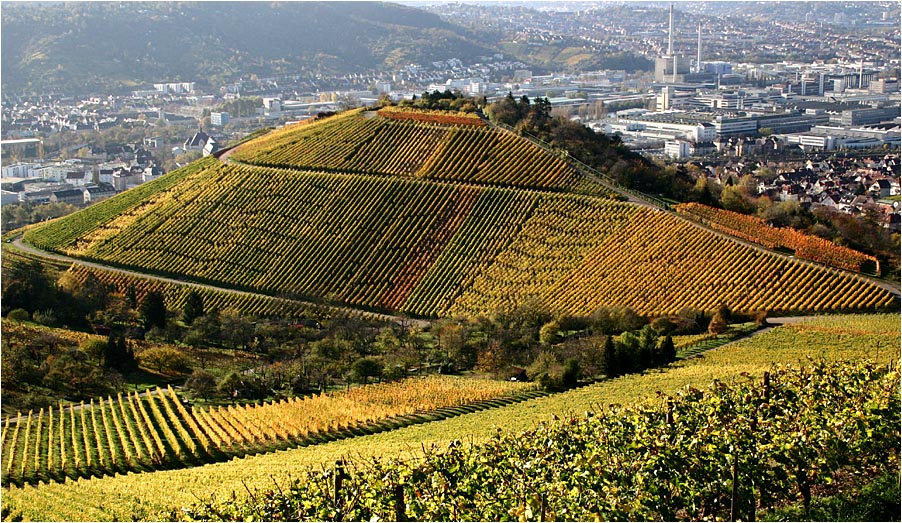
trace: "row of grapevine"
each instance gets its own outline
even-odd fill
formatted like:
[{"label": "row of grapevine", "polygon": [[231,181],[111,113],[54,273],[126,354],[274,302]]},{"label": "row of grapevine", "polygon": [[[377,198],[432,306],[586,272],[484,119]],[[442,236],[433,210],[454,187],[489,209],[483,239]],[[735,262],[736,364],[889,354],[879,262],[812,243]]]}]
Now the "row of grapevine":
[{"label": "row of grapevine", "polygon": [[513,308],[534,296],[545,297],[549,289],[569,275],[585,260],[587,255],[607,238],[630,225],[635,207],[607,200],[585,197],[544,194],[531,215],[521,223],[520,229],[507,246],[468,286],[447,312],[453,315],[471,315],[479,312]]},{"label": "row of grapevine", "polygon": [[487,123],[474,113],[452,113],[447,111],[423,110],[404,108],[389,106],[378,110],[378,115],[388,119],[401,120],[408,120],[445,125],[456,125],[485,126]]},{"label": "row of grapevine", "polygon": [[880,272],[878,260],[874,257],[834,243],[818,237],[802,233],[791,227],[772,227],[763,220],[757,217],[711,207],[695,203],[688,203],[677,205],[676,211],[692,217],[713,228],[742,239],[773,249],[782,247],[793,250],[798,257],[850,271],[862,271],[869,263],[874,265],[876,273]]},{"label": "row of grapevine", "polygon": [[231,159],[263,166],[286,166],[306,168],[338,168],[364,141],[371,139],[373,134],[383,123],[382,119],[364,118],[359,110],[346,112],[313,124],[287,128],[264,136],[241,145],[232,152]]},{"label": "row of grapevine", "polygon": [[266,445],[267,441],[281,442],[305,438],[330,431],[365,426],[395,417],[498,398],[529,390],[531,385],[523,383],[482,380],[467,380],[438,376],[429,376],[402,381],[370,385],[353,389],[341,394],[296,398],[254,406],[229,406],[203,411],[195,409],[193,413],[206,434],[214,434],[221,448],[237,449],[247,445]]},{"label": "row of grapevine", "polygon": [[455,201],[453,206],[446,206],[423,236],[423,240],[414,247],[413,255],[407,258],[397,274],[397,279],[392,286],[388,288],[376,303],[377,307],[396,311],[409,297],[411,293],[426,273],[435,263],[437,259],[445,249],[447,244],[457,232],[462,223],[469,215],[472,208],[484,191],[471,189],[462,193],[463,197]]},{"label": "row of grapevine", "polygon": [[85,281],[90,277],[110,286],[112,292],[124,296],[132,290],[139,303],[148,292],[159,292],[163,294],[167,308],[171,310],[181,310],[189,290],[193,290],[201,295],[206,310],[221,310],[233,309],[247,315],[262,317],[307,317],[324,313],[320,307],[314,312],[309,305],[286,299],[266,296],[261,294],[220,291],[209,288],[162,281],[119,272],[78,265],[74,265],[68,270],[79,281]]},{"label": "row of grapevine", "polygon": [[445,129],[439,127],[419,125],[408,122],[396,122],[380,126],[372,139],[362,143],[340,168],[348,171],[403,176],[413,176],[421,169],[423,165],[434,153],[436,147],[446,133]]},{"label": "row of grapevine", "polygon": [[412,288],[416,281],[410,278],[426,271],[467,213],[480,190],[472,187],[447,185],[420,181],[324,174],[299,174],[290,171],[223,165],[209,171],[207,179],[175,188],[167,199],[133,220],[133,224],[115,237],[87,248],[87,256],[126,266],[140,267],[165,274],[184,274],[199,279],[297,297],[329,297],[352,305],[379,306],[391,295],[391,303],[403,302],[407,291],[397,292],[399,287]]},{"label": "row of grapevine", "polygon": [[66,245],[65,251],[78,255],[81,251],[77,245],[86,236],[92,235],[97,239],[112,236],[128,222],[128,218],[141,211],[135,209],[146,207],[167,190],[192,178],[216,163],[215,158],[207,158],[144,184],[132,190],[127,191],[105,201],[100,205],[93,205],[76,213],[27,231],[24,236],[29,243],[45,250],[61,250]]},{"label": "row of grapevine", "polygon": [[[195,173],[95,230],[116,230],[116,235],[87,235],[56,247],[112,264],[303,301],[321,301],[379,310],[400,310],[420,315],[480,315],[536,298],[562,313],[588,314],[600,306],[628,306],[648,315],[672,314],[687,306],[711,311],[722,302],[737,310],[810,311],[874,310],[895,307],[896,297],[866,280],[767,253],[725,239],[665,213],[597,197],[447,183],[416,179],[299,171],[217,163]],[[280,303],[296,312],[296,304],[243,295],[245,306],[271,310]],[[173,287],[169,299],[177,304],[183,294]]]},{"label": "row of grapevine", "polygon": [[495,185],[516,186],[551,189],[569,187],[578,181],[579,176],[575,170],[557,157],[544,151],[528,141],[508,133],[495,130],[464,128],[454,128],[449,131],[435,153],[425,164],[418,175],[429,178],[469,183],[487,183]]},{"label": "row of grapevine", "polygon": [[281,448],[315,435],[374,423],[399,416],[510,396],[532,389],[530,384],[431,376],[359,387],[339,393],[287,400],[260,405],[219,407],[209,410],[184,407],[171,387],[141,397],[136,393],[98,400],[68,408],[62,406],[18,416],[18,422],[6,418],[0,438],[3,485],[33,483],[191,465],[219,460],[225,457]]},{"label": "row of grapevine", "polygon": [[446,313],[450,306],[463,290],[469,288],[472,283],[506,246],[517,233],[524,218],[531,215],[539,201],[538,194],[512,190],[492,188],[484,191],[459,229],[400,308],[406,312],[421,315],[437,315]]},{"label": "row of grapevine", "polygon": [[688,384],[701,389],[715,379],[725,382],[749,375],[760,376],[776,364],[806,362],[812,357],[819,361],[856,361],[876,357],[881,364],[898,360],[898,350],[887,349],[899,346],[898,314],[823,316],[795,325],[780,327],[709,352],[705,358],[692,359],[660,372],[619,378],[509,406],[384,433],[282,452],[263,454],[203,467],[135,474],[4,489],[2,500],[5,518],[35,521],[109,521],[166,520],[183,517],[172,513],[201,499],[243,497],[247,492],[274,489],[276,484],[287,491],[286,478],[296,478],[306,470],[322,471],[337,459],[350,456],[366,462],[408,456],[422,448],[447,448],[451,440],[482,442],[495,436],[499,426],[512,433],[534,429],[540,423],[548,423],[553,414],[566,418],[568,413],[579,413],[610,404],[630,405],[648,398],[658,403],[656,391],[674,395]]}]

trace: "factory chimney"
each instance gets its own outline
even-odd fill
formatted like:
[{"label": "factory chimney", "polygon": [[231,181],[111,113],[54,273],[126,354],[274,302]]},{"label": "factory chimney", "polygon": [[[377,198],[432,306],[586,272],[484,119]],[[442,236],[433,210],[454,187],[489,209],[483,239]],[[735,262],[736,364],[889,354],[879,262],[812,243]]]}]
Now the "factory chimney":
[{"label": "factory chimney", "polygon": [[858,88],[861,89],[865,88],[864,87],[863,78],[863,56],[860,61],[859,80],[859,84]]},{"label": "factory chimney", "polygon": [[669,21],[668,44],[668,48],[667,55],[669,56],[673,54],[673,2],[670,6],[669,17]]},{"label": "factory chimney", "polygon": [[696,68],[696,72],[701,74],[702,70],[701,64],[702,50],[702,33],[701,22],[699,22],[698,29],[698,46]]}]

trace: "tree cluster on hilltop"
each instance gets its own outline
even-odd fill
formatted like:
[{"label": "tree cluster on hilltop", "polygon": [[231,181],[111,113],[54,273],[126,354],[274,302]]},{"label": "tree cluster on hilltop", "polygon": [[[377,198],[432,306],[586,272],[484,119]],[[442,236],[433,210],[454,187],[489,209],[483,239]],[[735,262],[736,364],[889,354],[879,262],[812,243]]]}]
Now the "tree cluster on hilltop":
[{"label": "tree cluster on hilltop", "polygon": [[618,136],[598,133],[580,123],[564,118],[552,116],[551,105],[547,98],[536,98],[532,101],[525,95],[517,99],[509,92],[507,96],[485,107],[485,113],[491,121],[513,127],[517,132],[529,134],[564,152],[595,169],[606,173],[623,186],[651,194],[661,195],[682,201],[692,188],[692,179],[686,172],[665,170],[625,147]]}]

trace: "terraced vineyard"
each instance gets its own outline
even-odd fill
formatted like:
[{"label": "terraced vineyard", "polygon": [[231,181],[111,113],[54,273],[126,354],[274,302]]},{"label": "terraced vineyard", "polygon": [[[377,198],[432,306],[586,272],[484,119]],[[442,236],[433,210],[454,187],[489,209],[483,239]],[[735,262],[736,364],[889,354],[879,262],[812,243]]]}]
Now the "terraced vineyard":
[{"label": "terraced vineyard", "polygon": [[[29,412],[17,423],[5,421],[0,442],[3,456],[2,485],[27,483],[191,466],[256,453],[332,440],[342,436],[367,434],[498,405],[532,396],[533,386],[529,384],[432,376],[361,387],[344,392],[252,406],[206,409],[186,408],[171,388],[143,396],[136,393],[98,399],[74,408]],[[473,409],[460,408],[472,404]]]},{"label": "terraced vineyard", "polygon": [[812,359],[829,361],[858,361],[869,359],[882,363],[898,362],[899,335],[897,314],[823,317],[777,328],[757,336],[710,351],[699,357],[683,361],[662,371],[622,377],[562,393],[443,420],[380,433],[187,469],[158,471],[151,474],[132,474],[35,486],[15,487],[3,491],[3,509],[8,518],[51,521],[167,519],[164,515],[209,498],[225,499],[234,494],[240,498],[247,496],[245,489],[274,489],[276,483],[282,487],[308,469],[319,470],[340,458],[352,457],[362,462],[379,455],[383,458],[421,456],[421,448],[447,448],[452,440],[482,442],[495,436],[500,428],[509,433],[536,429],[538,423],[549,422],[553,416],[582,415],[583,411],[600,409],[610,404],[645,404],[659,407],[663,400],[655,393],[674,394],[687,386],[706,387],[715,378],[723,383],[754,381],[759,384],[761,374],[779,363],[805,364]]},{"label": "terraced vineyard", "polygon": [[[600,306],[628,306],[645,315],[673,314],[686,306],[711,311],[722,303],[737,311],[767,310],[773,313],[884,310],[898,307],[898,297],[865,279],[772,254],[720,237],[671,214],[602,197],[564,192],[569,187],[584,193],[586,179],[571,183],[577,173],[553,155],[512,134],[483,125],[474,117],[452,117],[479,123],[447,123],[439,115],[391,111],[391,117],[357,111],[285,128],[242,144],[231,157],[243,163],[222,163],[211,157],[75,214],[26,231],[24,239],[38,247],[123,267],[284,298],[384,312],[401,312],[422,317],[485,314],[537,298],[555,311],[587,315]],[[248,306],[277,308],[277,301]]]}]

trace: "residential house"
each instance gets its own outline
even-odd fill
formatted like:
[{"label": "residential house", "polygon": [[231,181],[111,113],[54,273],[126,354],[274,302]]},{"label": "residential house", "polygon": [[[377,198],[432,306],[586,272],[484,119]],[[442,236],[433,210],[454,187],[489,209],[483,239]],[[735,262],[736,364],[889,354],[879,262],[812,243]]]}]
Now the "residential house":
[{"label": "residential house", "polygon": [[213,154],[220,149],[217,141],[213,137],[209,137],[203,149],[203,156],[209,156]]},{"label": "residential house", "polygon": [[63,181],[74,186],[79,187],[83,187],[88,184],[92,182],[90,174],[83,171],[70,171],[67,172]]},{"label": "residential house", "polygon": [[192,151],[203,150],[211,137],[201,130],[199,130],[190,138],[185,141],[183,147],[184,151]]},{"label": "residential house", "polygon": [[869,187],[869,191],[874,194],[878,198],[885,198],[891,195],[891,182],[887,179],[878,179]]},{"label": "residential house", "polygon": [[154,165],[150,165],[143,170],[141,176],[142,183],[145,183],[154,179],[158,178],[164,174],[163,170],[160,166]]},{"label": "residential house", "polygon": [[75,205],[84,204],[84,194],[83,189],[65,189],[61,190],[53,191],[50,197],[50,202],[57,203],[66,203]]},{"label": "residential house", "polygon": [[118,194],[113,186],[104,184],[105,185],[86,187],[83,190],[83,195],[84,203],[92,203],[100,201]]}]

